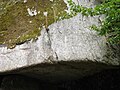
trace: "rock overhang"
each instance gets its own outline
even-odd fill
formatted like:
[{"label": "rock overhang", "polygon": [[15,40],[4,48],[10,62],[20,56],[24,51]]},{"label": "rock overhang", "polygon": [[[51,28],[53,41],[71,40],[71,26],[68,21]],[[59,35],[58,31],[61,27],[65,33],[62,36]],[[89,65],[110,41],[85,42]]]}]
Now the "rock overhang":
[{"label": "rock overhang", "polygon": [[[92,17],[86,17],[79,14],[78,15],[72,18],[56,22],[49,26],[48,25],[49,31],[50,32],[46,32],[46,30],[44,27],[41,31],[41,34],[36,41],[28,41],[20,45],[17,45],[15,48],[11,49],[7,49],[3,44],[0,48],[0,72],[5,72],[14,70],[26,67],[30,67],[30,69],[32,65],[41,65],[47,63],[48,66],[51,65],[51,70],[50,69],[47,65],[45,70],[42,68],[38,67],[42,72],[42,70],[47,71],[48,68],[50,71],[47,72],[52,72],[53,75],[55,67],[56,65],[56,70],[58,65],[60,64],[54,64],[55,63],[64,61],[68,62],[68,67],[66,67],[66,64],[62,66],[61,64],[60,68],[61,67],[59,72],[63,73],[67,73],[66,74],[65,76],[74,72],[74,70],[70,69],[69,65],[71,60],[72,62],[76,69],[77,67],[74,65],[77,61],[78,65],[76,66],[81,66],[84,67],[84,63],[83,66],[81,65],[82,61],[92,62],[97,65],[100,66],[97,64],[101,63],[105,63],[106,64],[104,68],[108,68],[113,66],[111,65],[119,65],[119,60],[118,55],[113,52],[112,53],[108,51],[109,49],[107,45],[106,44],[106,38],[103,36],[98,36],[96,32],[91,30],[90,30],[89,26],[93,24],[99,25],[99,19],[102,17],[98,16]],[[91,67],[88,63],[86,63],[86,67],[84,70],[88,72],[82,72],[82,69],[76,70],[82,73],[86,74],[90,73],[92,69],[95,68],[96,72],[98,68],[99,69],[98,71],[102,69],[103,69],[101,64],[101,67],[97,68],[93,64],[93,68],[91,63]],[[32,11],[32,15],[37,13],[35,12],[37,11]],[[73,76],[79,75],[80,74],[74,73]],[[28,13],[31,15],[30,11],[32,10],[28,10]],[[108,55],[111,57],[106,58],[106,55]],[[94,3],[89,4],[93,6]],[[31,76],[32,74],[33,70],[32,72],[31,70]],[[115,57],[111,56],[115,55]],[[50,64],[50,63],[54,63],[53,64]],[[106,65],[109,64],[110,66]],[[20,72],[22,72],[21,69]],[[85,2],[84,3],[86,6]],[[25,73],[28,71],[24,72]]]}]

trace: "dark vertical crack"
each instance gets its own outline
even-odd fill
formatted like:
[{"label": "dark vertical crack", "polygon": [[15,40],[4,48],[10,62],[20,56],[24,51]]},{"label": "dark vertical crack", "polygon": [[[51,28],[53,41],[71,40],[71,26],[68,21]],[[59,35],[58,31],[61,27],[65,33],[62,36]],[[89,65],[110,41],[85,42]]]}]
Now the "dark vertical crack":
[{"label": "dark vertical crack", "polygon": [[52,45],[50,36],[49,29],[50,28],[46,28],[47,35],[49,40],[50,49],[52,50],[51,44]]},{"label": "dark vertical crack", "polygon": [[58,60],[58,56],[56,52],[55,53],[57,61]]},{"label": "dark vertical crack", "polygon": [[[53,53],[55,53],[55,59],[58,60],[58,56],[56,52],[53,51],[52,46],[52,42],[50,36],[49,28],[46,28],[46,30],[49,42],[49,45],[52,52]],[[52,62],[53,62],[54,57],[52,53],[52,56],[51,55],[48,59]]]}]

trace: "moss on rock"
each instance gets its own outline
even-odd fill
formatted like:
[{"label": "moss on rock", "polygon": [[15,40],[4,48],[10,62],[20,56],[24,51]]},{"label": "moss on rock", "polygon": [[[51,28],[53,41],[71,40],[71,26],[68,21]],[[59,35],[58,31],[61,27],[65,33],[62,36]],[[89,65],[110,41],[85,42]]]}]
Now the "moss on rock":
[{"label": "moss on rock", "polygon": [[[41,30],[43,26],[47,26],[53,23],[56,21],[56,17],[57,18],[64,15],[65,13],[66,5],[63,0],[53,0],[53,2],[49,0],[29,0],[26,2],[23,1],[25,0],[3,0],[1,1],[0,2],[0,36],[0,44],[4,44],[7,45],[8,48],[12,48],[16,46],[14,45],[27,41],[27,40],[36,39],[40,34],[40,30]],[[44,15],[44,12],[47,12],[47,16]],[[46,24],[46,17],[47,19],[47,25]]]}]

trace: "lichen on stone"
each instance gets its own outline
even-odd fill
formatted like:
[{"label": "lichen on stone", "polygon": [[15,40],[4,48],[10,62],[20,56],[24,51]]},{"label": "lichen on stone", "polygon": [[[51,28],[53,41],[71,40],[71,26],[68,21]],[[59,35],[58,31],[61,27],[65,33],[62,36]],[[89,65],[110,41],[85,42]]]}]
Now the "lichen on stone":
[{"label": "lichen on stone", "polygon": [[[4,0],[0,1],[0,44],[4,44],[7,45],[8,48],[12,48],[16,46],[16,44],[18,44],[32,39],[36,39],[40,34],[40,32],[43,26],[48,26],[53,23],[56,22],[57,18],[65,14],[66,5],[63,0],[52,0],[54,1],[48,0],[25,0],[27,1],[21,0]],[[47,12],[47,16],[44,15],[44,12]],[[46,25],[46,17],[47,19],[47,24],[49,25]]]}]

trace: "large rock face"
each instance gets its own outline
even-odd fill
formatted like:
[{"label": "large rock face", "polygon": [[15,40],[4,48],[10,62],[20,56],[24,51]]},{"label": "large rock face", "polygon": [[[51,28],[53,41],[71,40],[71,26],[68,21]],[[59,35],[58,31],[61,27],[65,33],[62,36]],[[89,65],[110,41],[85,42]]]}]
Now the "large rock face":
[{"label": "large rock face", "polygon": [[[99,25],[100,24],[99,20],[101,20],[102,16],[87,17],[83,16],[79,13],[78,15],[72,18],[56,22],[49,26],[49,30],[48,33],[44,27],[41,31],[41,34],[36,41],[28,41],[23,44],[19,45],[12,49],[8,49],[3,45],[0,46],[0,73],[4,72],[20,69],[20,71],[18,70],[17,73],[24,73],[25,75],[34,76],[38,78],[43,78],[42,76],[49,80],[52,79],[49,77],[54,77],[55,74],[57,77],[61,76],[63,77],[68,75],[70,80],[73,76],[75,79],[77,75],[78,77],[86,75],[111,67],[110,65],[119,65],[119,53],[113,53],[119,51],[115,50],[117,51],[112,51],[112,50],[106,43],[106,38],[103,36],[98,36],[96,31],[90,30],[90,26],[94,24]],[[34,66],[32,65],[37,66],[38,64],[38,67],[32,70],[30,66]],[[89,6],[94,6],[95,2],[90,2]],[[84,1],[83,4],[84,5],[89,2]],[[26,69],[25,71],[25,67],[28,67],[27,71]],[[22,70],[19,68],[24,68],[24,70]],[[65,63],[61,63],[61,62],[66,61]],[[45,66],[44,63],[48,63]],[[98,64],[100,63],[106,63],[104,64]],[[58,78],[58,80],[60,79],[62,78]],[[105,65],[108,64],[110,64],[109,65]]]},{"label": "large rock face", "polygon": [[107,48],[106,41],[105,37],[102,37],[98,36],[96,32],[91,30],[89,30],[89,26],[93,24],[94,22],[96,25],[98,18],[96,17],[82,17],[82,15],[78,15],[68,20],[66,20],[60,21],[49,26],[49,33],[47,33],[45,29],[42,30],[41,35],[36,42],[31,42],[33,41],[27,42],[21,45],[17,45],[14,49],[7,49],[7,47],[0,47],[0,70],[1,72],[27,66],[31,65],[38,64],[46,62],[59,61],[71,61],[71,60],[75,61],[88,60],[102,62],[109,62],[110,64],[114,64],[118,65],[119,63],[119,61],[113,58],[112,59],[114,60],[110,61],[110,59],[105,58],[105,56],[107,53]]}]

